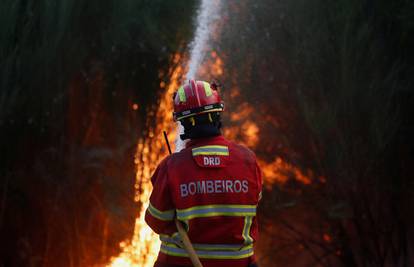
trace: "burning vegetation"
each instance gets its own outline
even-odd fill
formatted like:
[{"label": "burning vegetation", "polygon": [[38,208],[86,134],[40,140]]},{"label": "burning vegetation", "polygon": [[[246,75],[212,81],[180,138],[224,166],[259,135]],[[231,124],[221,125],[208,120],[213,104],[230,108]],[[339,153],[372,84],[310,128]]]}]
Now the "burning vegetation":
[{"label": "burning vegetation", "polygon": [[[122,250],[120,255],[111,259],[109,266],[114,267],[152,266],[158,254],[160,243],[158,237],[146,224],[144,220],[145,211],[148,206],[149,197],[152,189],[150,178],[157,165],[167,154],[165,140],[163,140],[162,132],[167,129],[169,133],[169,140],[177,139],[177,127],[173,122],[171,114],[173,109],[171,98],[173,94],[183,82],[183,76],[185,69],[182,65],[183,59],[181,55],[177,54],[173,57],[172,66],[168,72],[170,79],[169,84],[164,89],[162,83],[160,84],[161,90],[159,103],[154,107],[153,118],[147,122],[155,120],[156,123],[147,125],[149,130],[147,138],[139,139],[135,161],[137,168],[135,188],[136,192],[135,201],[138,202],[140,208],[136,220],[132,239],[119,243]],[[254,150],[259,140],[259,127],[249,118],[254,109],[245,101],[235,111],[229,111],[230,124],[244,123],[240,127],[234,126],[225,127],[224,134],[227,138],[239,141]],[[271,163],[258,159],[263,171],[266,188],[271,188],[275,183],[284,184],[290,179],[295,179],[304,184],[310,184],[311,180],[297,168],[285,162],[281,158],[277,158]],[[205,58],[205,62],[199,72],[220,79],[223,72],[223,61],[214,50]],[[238,90],[232,90],[233,94],[232,102],[237,103]]]},{"label": "burning vegetation", "polygon": [[150,179],[153,172],[158,164],[168,153],[162,132],[167,130],[169,134],[169,140],[174,140],[176,135],[176,129],[172,123],[172,112],[173,107],[171,99],[173,94],[180,85],[184,70],[181,64],[182,60],[181,54],[175,54],[172,61],[172,66],[168,72],[170,80],[166,88],[162,82],[160,85],[161,89],[159,102],[154,110],[153,117],[156,123],[152,125],[151,120],[147,120],[147,126],[149,130],[147,136],[139,140],[135,158],[135,162],[137,169],[135,187],[136,192],[135,199],[139,206],[139,212],[136,217],[134,231],[131,240],[124,241],[119,244],[123,252],[117,257],[113,258],[108,266],[113,267],[131,267],[135,266],[152,267],[158,254],[160,243],[158,237],[146,224],[144,220],[145,210],[148,208],[149,198],[152,188]]},{"label": "burning vegetation", "polygon": [[[219,19],[211,35],[195,78],[221,81],[225,104],[223,135],[256,151],[265,184],[259,214],[261,237],[256,250],[260,266],[414,266],[413,203],[411,169],[413,162],[412,121],[414,44],[413,5],[405,1],[390,2],[356,1],[258,1],[216,1]],[[109,1],[94,1],[72,6],[67,0],[53,6],[39,1],[5,1],[0,9],[11,11],[2,15],[7,31],[3,32],[0,75],[1,79],[0,117],[2,158],[0,201],[0,232],[3,242],[0,257],[0,266],[66,266],[151,267],[159,250],[158,238],[143,221],[151,189],[150,177],[159,161],[168,154],[162,135],[164,129],[172,142],[178,134],[172,119],[172,94],[186,78],[188,59],[185,44],[189,42],[195,4],[170,3],[130,1],[126,5]],[[73,18],[80,17],[83,24],[78,27]]]}]

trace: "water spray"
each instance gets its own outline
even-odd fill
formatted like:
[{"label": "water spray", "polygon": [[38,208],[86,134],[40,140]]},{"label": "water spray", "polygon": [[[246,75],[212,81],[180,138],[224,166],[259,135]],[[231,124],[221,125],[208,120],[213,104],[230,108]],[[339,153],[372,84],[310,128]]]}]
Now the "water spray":
[{"label": "water spray", "polygon": [[[214,25],[216,21],[220,18],[219,14],[220,6],[221,4],[219,0],[202,0],[200,6],[198,10],[197,23],[196,29],[193,41],[191,42],[190,59],[188,65],[188,70],[185,76],[185,80],[194,79],[197,77],[195,77],[205,56],[209,41],[210,41],[211,34],[214,30]],[[175,143],[177,152],[181,150],[185,147],[185,142],[180,139],[180,135],[184,133],[184,129],[180,123],[177,123],[178,130]]]}]

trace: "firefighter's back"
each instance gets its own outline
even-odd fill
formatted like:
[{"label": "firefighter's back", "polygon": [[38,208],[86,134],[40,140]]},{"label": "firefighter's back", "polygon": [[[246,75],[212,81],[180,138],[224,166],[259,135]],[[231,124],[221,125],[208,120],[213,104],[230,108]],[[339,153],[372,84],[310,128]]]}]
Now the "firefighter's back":
[{"label": "firefighter's back", "polygon": [[[220,136],[197,140],[192,140],[186,149],[173,155],[168,161],[168,181],[178,220],[182,221],[186,225],[189,236],[204,266],[246,266],[253,261],[253,244],[257,237],[256,209],[261,189],[261,178],[254,154],[246,148],[229,141]],[[179,264],[183,263],[182,257],[187,253],[175,243],[174,236],[162,238],[161,252],[172,257],[169,261]]]},{"label": "firefighter's back", "polygon": [[223,266],[246,267],[254,261],[253,245],[257,237],[256,207],[260,197],[261,187],[260,171],[253,152],[241,146],[228,141],[221,136],[221,113],[224,109],[224,104],[219,94],[220,85],[216,82],[210,83],[191,79],[176,90],[173,96],[174,109],[173,118],[183,126],[184,132],[180,136],[180,140],[190,140],[185,149],[166,158],[158,166],[151,179],[153,190],[150,197],[150,201],[145,217],[146,222],[155,232],[159,234],[162,242],[159,255],[155,267],[172,267],[191,266],[188,254],[181,244],[174,222],[176,218],[185,224],[189,236],[194,246],[196,253],[201,260],[204,267],[219,267]]}]

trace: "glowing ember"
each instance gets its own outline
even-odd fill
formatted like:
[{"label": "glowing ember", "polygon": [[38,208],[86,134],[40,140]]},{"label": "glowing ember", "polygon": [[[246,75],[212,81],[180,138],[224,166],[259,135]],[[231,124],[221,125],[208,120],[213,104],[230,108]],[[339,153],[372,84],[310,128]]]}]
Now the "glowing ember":
[{"label": "glowing ember", "polygon": [[332,237],[328,234],[326,233],[324,234],[323,235],[323,239],[324,241],[329,243],[330,242],[332,241]]},{"label": "glowing ember", "polygon": [[[183,68],[179,66],[174,69],[170,69],[170,73],[171,81],[162,96],[156,112],[154,119],[157,123],[154,129],[149,129],[148,138],[140,140],[137,147],[136,157],[134,162],[137,166],[136,179],[135,187],[136,191],[135,201],[141,204],[139,213],[135,223],[134,233],[131,240],[121,242],[120,245],[122,251],[118,257],[112,259],[108,267],[152,267],[157,257],[160,244],[159,238],[146,224],[144,220],[145,211],[148,205],[149,198],[152,188],[150,181],[150,177],[160,160],[166,156],[168,152],[165,148],[165,142],[162,135],[163,130],[168,130],[170,140],[173,140],[175,136],[175,129],[173,127],[171,110],[173,109],[171,98],[174,91],[179,87],[180,79],[183,74]],[[173,59],[174,66],[177,65],[181,58],[180,54],[176,54]],[[161,88],[165,87],[165,84],[160,84]]]}]

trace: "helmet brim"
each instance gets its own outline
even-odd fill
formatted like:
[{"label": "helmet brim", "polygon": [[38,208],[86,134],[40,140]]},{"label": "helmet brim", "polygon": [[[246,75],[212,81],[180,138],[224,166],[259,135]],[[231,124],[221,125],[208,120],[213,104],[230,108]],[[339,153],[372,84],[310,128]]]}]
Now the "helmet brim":
[{"label": "helmet brim", "polygon": [[173,115],[174,121],[179,121],[185,118],[192,117],[190,116],[195,116],[200,114],[212,112],[222,112],[224,109],[224,103],[215,103],[217,104],[213,104],[204,106],[197,108],[192,109],[179,112],[173,112]]}]

